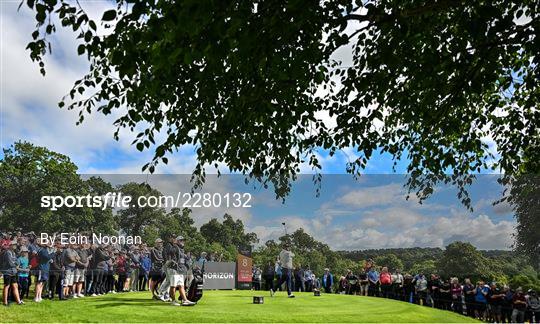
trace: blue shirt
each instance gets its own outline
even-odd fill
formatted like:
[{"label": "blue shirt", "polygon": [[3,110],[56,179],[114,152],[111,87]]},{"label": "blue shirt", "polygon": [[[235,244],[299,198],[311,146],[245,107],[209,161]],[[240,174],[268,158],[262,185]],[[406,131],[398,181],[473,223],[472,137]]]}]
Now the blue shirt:
[{"label": "blue shirt", "polygon": [[372,282],[377,282],[379,279],[379,273],[375,270],[370,270],[368,273],[368,279]]},{"label": "blue shirt", "polygon": [[29,261],[28,257],[26,257],[21,256],[18,258],[19,266],[18,277],[28,277],[29,273],[28,271],[25,271],[21,269],[29,270]]},{"label": "blue shirt", "polygon": [[51,260],[54,253],[49,253],[48,249],[44,247],[41,247],[38,252],[39,260],[39,269],[42,271],[48,272],[50,268],[50,260]]},{"label": "blue shirt", "polygon": [[476,302],[483,303],[487,303],[487,300],[485,295],[483,294],[487,294],[489,292],[489,288],[485,286],[479,289],[477,288],[476,294],[475,297]]},{"label": "blue shirt", "polygon": [[150,258],[146,255],[141,258],[141,263],[140,265],[142,270],[147,273],[150,271],[151,267],[151,262]]}]

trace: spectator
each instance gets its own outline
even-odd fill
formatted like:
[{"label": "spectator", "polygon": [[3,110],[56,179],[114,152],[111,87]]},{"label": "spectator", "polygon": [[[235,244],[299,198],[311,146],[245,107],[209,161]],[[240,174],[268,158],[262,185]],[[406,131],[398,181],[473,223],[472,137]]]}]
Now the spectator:
[{"label": "spectator", "polygon": [[346,277],[346,278],[348,285],[348,289],[347,294],[354,295],[355,295],[359,294],[360,290],[360,285],[358,280],[358,276],[357,276],[350,270],[348,270]]},{"label": "spectator", "polygon": [[269,291],[273,288],[273,282],[275,274],[275,268],[271,261],[268,261],[268,262],[264,269],[264,275],[265,285],[265,289]]},{"label": "spectator", "polygon": [[486,320],[487,316],[487,296],[489,292],[489,287],[483,282],[485,281],[478,281],[475,289],[476,317],[477,318],[481,320]]},{"label": "spectator", "polygon": [[462,301],[463,289],[459,282],[458,278],[452,278],[451,281],[451,285],[450,290],[451,288],[452,306],[452,310],[457,313],[459,314],[463,314],[463,308]]},{"label": "spectator", "polygon": [[347,280],[345,276],[341,276],[338,282],[338,286],[337,291],[338,294],[346,294],[348,290],[348,284]]},{"label": "spectator", "polygon": [[305,291],[304,272],[300,264],[295,268],[294,272],[295,284],[295,289],[293,290],[300,292]]},{"label": "spectator", "polygon": [[57,293],[60,300],[64,300],[65,298],[63,291],[62,281],[64,278],[64,262],[62,246],[58,240],[55,244],[55,251],[52,257],[50,265],[49,286],[49,297],[51,300],[54,299],[54,294]]},{"label": "spectator", "polygon": [[149,254],[145,252],[143,252],[141,256],[140,263],[138,282],[138,290],[141,291],[146,291],[146,289],[149,277],[149,273],[151,268],[151,262]]},{"label": "spectator", "polygon": [[385,298],[391,298],[392,282],[392,277],[387,267],[383,267],[379,278],[380,285],[382,297]]},{"label": "spectator", "polygon": [[452,301],[451,284],[449,280],[448,279],[443,281],[442,280],[439,291],[440,305],[440,309],[447,310],[449,311],[452,310]]},{"label": "spectator", "polygon": [[[163,255],[163,241],[159,238],[155,240],[155,246],[151,250],[150,254],[151,262],[151,269],[149,275],[149,288],[152,293],[153,299],[159,299],[157,291],[158,286],[162,283],[165,278],[163,270],[163,262],[164,264]],[[203,265],[204,268],[204,262]]]},{"label": "spectator", "polygon": [[261,269],[259,267],[255,266],[253,268],[253,279],[252,277],[253,283],[253,289],[257,291],[261,289],[262,273]]},{"label": "spectator", "polygon": [[428,293],[427,300],[430,306],[437,308],[441,308],[440,305],[440,290],[441,282],[439,277],[435,274],[431,274],[430,279],[428,282]]},{"label": "spectator", "polygon": [[331,293],[333,284],[333,276],[330,272],[328,268],[326,268],[325,267],[324,272],[322,279],[322,286],[324,289],[326,293]]},{"label": "spectator", "polygon": [[491,322],[492,321],[499,323],[502,321],[502,307],[503,301],[505,294],[497,287],[496,283],[492,282],[487,297],[489,308]]},{"label": "spectator", "polygon": [[35,295],[34,302],[42,302],[42,292],[45,287],[44,287],[49,281],[49,277],[51,262],[53,255],[53,251],[49,251],[49,249],[38,239],[36,242],[36,253],[38,262],[37,269],[36,281],[35,290]]},{"label": "spectator", "polygon": [[465,302],[466,311],[468,316],[474,318],[476,317],[475,300],[475,286],[474,286],[469,278],[465,278],[465,283],[463,287],[463,291]]},{"label": "spectator", "polygon": [[3,291],[3,305],[8,306],[8,295],[10,290],[17,304],[21,305],[25,303],[20,299],[19,295],[17,275],[17,269],[19,265],[17,257],[15,252],[17,248],[17,241],[14,240],[10,242],[10,246],[2,255],[2,262],[4,270],[3,277],[4,284]]},{"label": "spectator", "polygon": [[311,292],[313,289],[312,274],[313,274],[309,266],[309,264],[304,271],[304,275],[305,291],[307,292]]},{"label": "spectator", "polygon": [[527,299],[527,308],[530,315],[529,316],[529,322],[532,323],[540,323],[540,300],[536,291],[532,290],[532,292],[531,290]]},{"label": "spectator", "polygon": [[415,290],[417,297],[417,301],[419,305],[425,305],[427,300],[428,284],[427,280],[422,272],[414,279],[415,285]]},{"label": "spectator", "polygon": [[398,300],[404,300],[403,296],[404,296],[403,288],[403,284],[404,278],[399,269],[396,269],[393,275],[392,276],[392,290],[393,298],[397,299]]},{"label": "spectator", "polygon": [[86,280],[86,272],[89,265],[89,244],[81,244],[79,248],[76,250],[78,255],[78,259],[76,263],[75,270],[75,274],[74,283],[75,287],[74,296],[79,298],[84,297],[83,291],[83,287]]},{"label": "spectator", "polygon": [[379,292],[379,274],[376,270],[372,265],[369,269],[367,276],[369,285],[368,290],[368,295],[371,296],[378,296]]},{"label": "spectator", "polygon": [[369,295],[368,294],[369,282],[367,275],[363,268],[361,272],[360,272],[358,277],[359,281],[360,295],[365,296]]},{"label": "spectator", "polygon": [[413,281],[413,276],[409,274],[405,274],[404,278],[403,279],[403,301],[405,301],[410,303],[414,303],[414,299],[415,287]]},{"label": "spectator", "polygon": [[512,300],[513,309],[512,316],[512,322],[515,323],[523,323],[525,319],[525,312],[527,308],[527,302],[524,294],[521,287],[520,287],[516,289],[516,290]]},{"label": "spectator", "polygon": [[26,295],[27,299],[29,296],[29,278],[30,268],[28,255],[29,255],[27,247],[23,246],[20,250],[20,255],[18,258],[18,276],[19,296],[22,301]]},{"label": "spectator", "polygon": [[78,253],[74,250],[75,246],[71,243],[63,252],[64,275],[63,290],[63,296],[70,296],[70,291],[73,287],[75,275],[75,268],[76,264],[79,259]]}]

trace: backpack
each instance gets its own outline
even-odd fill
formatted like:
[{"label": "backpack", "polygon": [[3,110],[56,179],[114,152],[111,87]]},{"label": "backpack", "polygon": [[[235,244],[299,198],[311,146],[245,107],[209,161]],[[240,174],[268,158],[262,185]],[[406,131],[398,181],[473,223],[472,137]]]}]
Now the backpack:
[{"label": "backpack", "polygon": [[202,272],[198,269],[193,269],[193,275],[194,277],[190,285],[187,296],[188,300],[195,302],[199,301],[202,297],[203,293],[203,279]]}]

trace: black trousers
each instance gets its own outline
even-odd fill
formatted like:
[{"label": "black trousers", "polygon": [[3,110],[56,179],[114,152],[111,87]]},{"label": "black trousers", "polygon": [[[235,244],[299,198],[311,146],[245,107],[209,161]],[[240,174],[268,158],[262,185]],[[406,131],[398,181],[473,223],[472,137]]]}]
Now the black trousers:
[{"label": "black trousers", "polygon": [[287,291],[289,295],[292,293],[292,274],[290,269],[284,268],[283,267],[281,277],[279,278],[274,290],[276,290],[282,286],[282,284],[286,282],[287,284]]},{"label": "black trousers", "polygon": [[93,281],[91,290],[92,294],[101,294],[105,293],[104,270],[102,269],[96,269],[94,270],[93,271]]},{"label": "black trousers", "polygon": [[148,281],[148,277],[144,272],[140,271],[139,273],[138,280],[138,290],[141,291],[146,290],[146,286]]},{"label": "black trousers", "polygon": [[63,275],[62,271],[50,271],[49,276],[49,298],[52,299],[54,298],[55,292],[58,293],[58,296],[61,300],[64,296],[63,297],[62,283]]},{"label": "black trousers", "polygon": [[274,279],[272,275],[272,277],[268,276],[266,277],[265,278],[265,289],[268,290],[272,289],[273,287],[273,281]]}]

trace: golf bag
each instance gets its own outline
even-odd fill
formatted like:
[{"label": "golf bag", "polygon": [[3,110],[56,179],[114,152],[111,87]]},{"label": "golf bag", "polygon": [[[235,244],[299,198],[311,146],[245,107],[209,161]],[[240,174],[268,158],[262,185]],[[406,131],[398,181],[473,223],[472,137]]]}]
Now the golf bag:
[{"label": "golf bag", "polygon": [[193,280],[192,280],[188,291],[188,295],[187,297],[189,301],[195,302],[199,301],[202,297],[203,293],[203,275],[200,269],[194,267],[193,272]]}]

